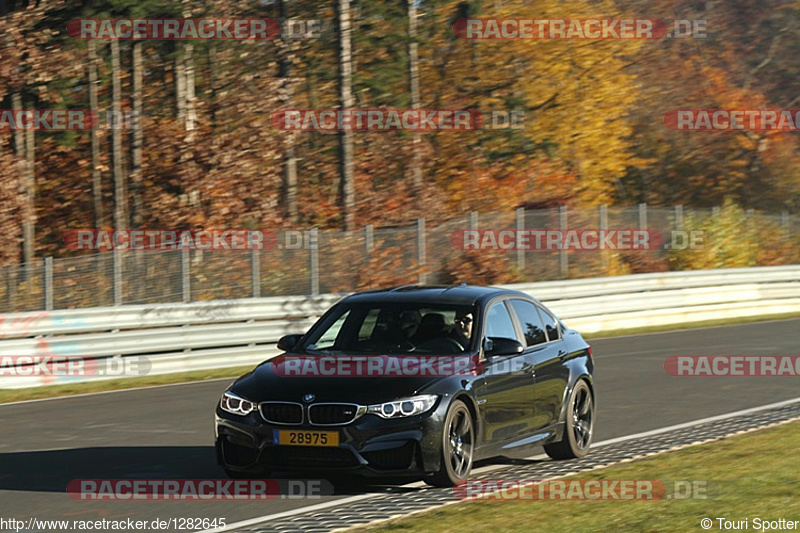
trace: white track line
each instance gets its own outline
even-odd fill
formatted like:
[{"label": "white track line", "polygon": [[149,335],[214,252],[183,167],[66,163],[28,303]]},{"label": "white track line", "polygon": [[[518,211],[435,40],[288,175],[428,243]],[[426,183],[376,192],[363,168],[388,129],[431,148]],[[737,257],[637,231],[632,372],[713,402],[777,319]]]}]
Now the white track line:
[{"label": "white track line", "polygon": [[[800,403],[800,398],[793,399],[748,409],[733,412],[649,431],[611,439],[593,444],[593,447],[601,447],[645,437],[657,435],[708,423],[727,419],[784,406]],[[384,495],[380,494],[365,494],[353,496],[287,511],[232,523],[223,528],[201,531],[196,533],[218,533],[255,525],[274,520],[322,510]],[[475,469],[472,473],[479,474],[511,466],[506,464],[498,464]],[[400,488],[414,488],[424,486],[424,482],[420,481],[400,486]],[[543,454],[522,459],[523,460],[544,460],[547,456]]]},{"label": "white track line", "polygon": [[770,409],[782,407],[800,402],[800,398],[797,398],[757,407],[705,418],[689,422],[649,431],[612,439],[593,444],[594,447],[601,447],[631,440],[660,434],[699,425],[710,422],[719,421]]}]

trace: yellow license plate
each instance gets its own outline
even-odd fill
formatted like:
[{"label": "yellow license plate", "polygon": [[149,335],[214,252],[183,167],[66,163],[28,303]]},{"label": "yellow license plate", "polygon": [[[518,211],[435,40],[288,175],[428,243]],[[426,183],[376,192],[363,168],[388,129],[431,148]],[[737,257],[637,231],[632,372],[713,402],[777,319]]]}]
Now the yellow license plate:
[{"label": "yellow license plate", "polygon": [[330,446],[335,447],[339,445],[339,433],[331,431],[309,431],[287,430],[274,430],[274,444],[296,446]]}]

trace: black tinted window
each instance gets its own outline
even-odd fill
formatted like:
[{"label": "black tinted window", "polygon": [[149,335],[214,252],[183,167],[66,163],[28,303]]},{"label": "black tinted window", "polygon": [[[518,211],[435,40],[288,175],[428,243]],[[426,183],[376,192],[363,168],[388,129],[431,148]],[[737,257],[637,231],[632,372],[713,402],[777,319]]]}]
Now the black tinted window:
[{"label": "black tinted window", "polygon": [[493,305],[488,311],[486,323],[486,337],[493,337],[513,339],[516,340],[516,334],[510,314],[502,302]]},{"label": "black tinted window", "polygon": [[382,302],[373,304],[340,304],[306,339],[301,349],[307,353],[316,354],[394,354],[403,353],[446,354],[462,353],[471,345],[472,331],[471,319],[476,315],[474,307],[455,305],[441,305],[389,302]]},{"label": "black tinted window", "polygon": [[544,310],[540,308],[539,311],[541,316],[544,323],[548,338],[551,341],[556,340],[561,338],[560,333],[556,319]]},{"label": "black tinted window", "polygon": [[527,347],[534,346],[546,342],[546,338],[543,324],[535,305],[530,302],[515,299],[511,301],[512,306],[519,320],[523,330]]}]

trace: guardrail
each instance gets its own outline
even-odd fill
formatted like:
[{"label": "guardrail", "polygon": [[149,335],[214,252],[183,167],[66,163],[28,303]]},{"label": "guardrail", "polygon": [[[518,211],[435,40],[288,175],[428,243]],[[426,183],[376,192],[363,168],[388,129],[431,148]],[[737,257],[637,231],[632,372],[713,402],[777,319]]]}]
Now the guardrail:
[{"label": "guardrail", "polygon": [[[275,342],[283,335],[305,331],[323,312],[344,295],[296,296],[172,304],[126,306],[0,315],[0,357],[27,355],[69,355],[102,358],[142,355],[150,358],[150,374],[157,374],[255,364],[278,354]],[[543,301],[571,327],[585,333],[721,319],[800,312],[800,265],[756,268],[663,273],[509,285],[505,286],[528,293]],[[7,376],[0,375],[0,388],[16,388],[65,383],[101,377]]]}]

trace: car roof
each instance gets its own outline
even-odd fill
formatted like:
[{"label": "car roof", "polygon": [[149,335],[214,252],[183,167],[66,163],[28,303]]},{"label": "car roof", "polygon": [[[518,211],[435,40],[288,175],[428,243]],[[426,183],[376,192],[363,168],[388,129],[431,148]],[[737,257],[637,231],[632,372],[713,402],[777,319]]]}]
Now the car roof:
[{"label": "car roof", "polygon": [[444,286],[408,285],[385,289],[367,291],[354,294],[345,298],[341,303],[370,303],[399,302],[462,305],[476,305],[496,296],[504,295],[522,297],[526,299],[532,299],[525,293],[508,289],[461,284],[453,286]]}]

